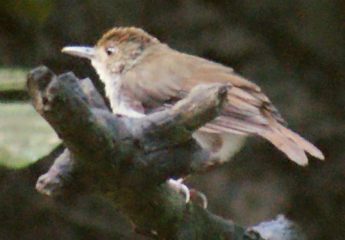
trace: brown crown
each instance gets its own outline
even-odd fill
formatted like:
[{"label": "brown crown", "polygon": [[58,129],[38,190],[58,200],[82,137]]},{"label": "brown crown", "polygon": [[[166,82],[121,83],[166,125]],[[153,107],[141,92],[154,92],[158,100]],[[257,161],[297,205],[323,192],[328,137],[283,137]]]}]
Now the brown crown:
[{"label": "brown crown", "polygon": [[160,42],[156,38],[150,35],[142,29],[134,27],[117,27],[119,28],[114,28],[106,32],[102,37],[97,43],[96,45],[99,46],[103,45],[107,42],[111,40],[114,41],[118,43],[131,41],[134,42],[146,43],[155,42]]}]

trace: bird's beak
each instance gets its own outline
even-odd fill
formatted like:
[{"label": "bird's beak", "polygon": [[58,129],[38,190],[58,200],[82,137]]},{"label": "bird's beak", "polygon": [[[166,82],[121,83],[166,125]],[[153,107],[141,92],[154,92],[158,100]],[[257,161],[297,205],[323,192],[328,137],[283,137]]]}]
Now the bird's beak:
[{"label": "bird's beak", "polygon": [[89,47],[75,46],[66,46],[68,47],[64,47],[61,51],[64,53],[74,56],[83,58],[92,59],[94,56],[95,51],[93,47]]}]

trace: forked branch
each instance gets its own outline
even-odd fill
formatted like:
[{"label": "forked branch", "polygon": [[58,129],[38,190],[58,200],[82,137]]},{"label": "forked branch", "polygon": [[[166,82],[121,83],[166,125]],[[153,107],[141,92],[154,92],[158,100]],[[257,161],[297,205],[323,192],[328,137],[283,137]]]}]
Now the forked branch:
[{"label": "forked branch", "polygon": [[67,197],[82,191],[95,191],[111,199],[116,207],[130,218],[138,231],[159,239],[261,239],[256,230],[247,230],[211,213],[192,202],[186,204],[183,197],[165,182],[170,178],[179,178],[200,170],[213,158],[212,154],[199,146],[191,136],[194,131],[217,116],[226,98],[228,86],[217,84],[197,87],[185,98],[170,109],[155,113],[140,119],[132,119],[110,113],[102,98],[95,89],[89,79],[79,80],[71,73],[57,76],[45,67],[39,67],[31,71],[28,77],[28,89],[34,107],[50,124],[63,141],[67,149],[57,159],[48,172],[39,178],[36,187],[40,192],[53,196]]}]

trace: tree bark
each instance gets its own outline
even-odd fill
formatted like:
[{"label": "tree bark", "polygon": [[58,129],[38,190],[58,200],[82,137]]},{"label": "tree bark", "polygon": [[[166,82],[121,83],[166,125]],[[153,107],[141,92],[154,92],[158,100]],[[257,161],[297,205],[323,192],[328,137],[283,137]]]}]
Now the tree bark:
[{"label": "tree bark", "polygon": [[169,178],[180,178],[198,171],[204,170],[213,157],[211,153],[200,147],[191,136],[194,131],[217,116],[226,98],[228,86],[219,84],[198,86],[184,99],[179,102],[170,109],[155,113],[139,119],[133,119],[111,113],[89,79],[79,80],[71,72],[57,76],[44,66],[32,70],[28,77],[28,91],[35,109],[47,120],[63,141],[66,149],[57,159],[49,171],[38,179],[36,186],[37,190],[53,197],[67,198],[84,191],[96,192],[110,198],[116,207],[130,219],[137,231],[158,239],[263,239],[255,228],[246,229],[213,214],[192,202],[186,203],[184,197],[166,183]]}]

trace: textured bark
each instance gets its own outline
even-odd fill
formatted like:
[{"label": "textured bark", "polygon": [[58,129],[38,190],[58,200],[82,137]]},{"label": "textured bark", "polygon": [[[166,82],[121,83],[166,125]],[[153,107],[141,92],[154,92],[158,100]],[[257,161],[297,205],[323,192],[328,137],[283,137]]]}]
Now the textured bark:
[{"label": "textured bark", "polygon": [[48,172],[40,177],[36,185],[37,190],[53,197],[67,198],[84,191],[97,192],[111,199],[116,207],[130,219],[138,232],[160,239],[261,239],[258,231],[253,228],[247,230],[229,221],[215,215],[191,202],[186,204],[183,196],[170,187],[165,181],[170,178],[179,178],[204,169],[213,154],[201,148],[191,137],[193,131],[216,117],[224,102],[228,87],[220,84],[196,87],[187,98],[182,100],[170,109],[152,114],[140,119],[133,119],[110,113],[102,98],[95,89],[89,79],[79,80],[71,73],[56,76],[47,67],[38,67],[28,75],[28,90],[35,108],[51,125],[63,141],[66,149],[57,159]]}]

